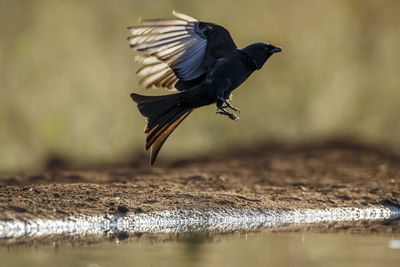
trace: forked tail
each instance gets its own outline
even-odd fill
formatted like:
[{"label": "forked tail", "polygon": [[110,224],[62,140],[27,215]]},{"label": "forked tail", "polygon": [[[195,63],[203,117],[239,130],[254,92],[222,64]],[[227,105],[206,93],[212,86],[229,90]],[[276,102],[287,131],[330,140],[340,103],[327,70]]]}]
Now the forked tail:
[{"label": "forked tail", "polygon": [[177,103],[180,94],[175,94],[159,96],[145,96],[133,93],[131,95],[134,102],[136,102],[139,110],[142,115],[147,118],[147,125],[145,129],[146,137],[146,143],[145,147],[146,151],[151,147],[151,151],[150,153],[151,159],[150,163],[152,166],[162,146],[168,137],[174,130],[193,110],[192,108],[182,107],[178,106]]}]

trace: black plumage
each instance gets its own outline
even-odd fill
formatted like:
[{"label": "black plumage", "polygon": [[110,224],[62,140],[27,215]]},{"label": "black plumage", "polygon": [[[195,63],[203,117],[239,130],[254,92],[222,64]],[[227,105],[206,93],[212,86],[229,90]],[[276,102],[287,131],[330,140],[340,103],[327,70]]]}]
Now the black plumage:
[{"label": "black plumage", "polygon": [[137,51],[144,52],[145,56],[137,56],[136,60],[145,65],[136,72],[140,76],[144,76],[139,83],[147,88],[159,87],[169,89],[177,89],[180,93],[160,96],[145,96],[137,94],[131,94],[132,99],[137,103],[140,113],[147,118],[146,135],[146,150],[151,149],[151,165],[153,164],[162,145],[175,128],[196,108],[214,103],[217,105],[217,113],[227,116],[234,121],[239,118],[227,110],[240,111],[228,102],[231,92],[247,79],[254,71],[260,69],[272,54],[283,51],[282,49],[267,43],[256,43],[238,50],[228,31],[221,26],[211,23],[202,22],[181,13],[173,12],[177,19],[162,19],[142,20],[141,25],[127,28],[132,34],[128,39],[130,46]]}]

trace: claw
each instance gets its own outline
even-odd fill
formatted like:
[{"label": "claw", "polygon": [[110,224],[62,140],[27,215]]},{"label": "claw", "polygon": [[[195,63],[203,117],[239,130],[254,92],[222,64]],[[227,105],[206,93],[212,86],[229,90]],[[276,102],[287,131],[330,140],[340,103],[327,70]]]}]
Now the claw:
[{"label": "claw", "polygon": [[[227,111],[224,107],[219,107],[216,113],[217,114],[219,114],[227,116],[232,120],[236,121],[239,120],[239,117]],[[222,111],[219,111],[220,110]]]}]

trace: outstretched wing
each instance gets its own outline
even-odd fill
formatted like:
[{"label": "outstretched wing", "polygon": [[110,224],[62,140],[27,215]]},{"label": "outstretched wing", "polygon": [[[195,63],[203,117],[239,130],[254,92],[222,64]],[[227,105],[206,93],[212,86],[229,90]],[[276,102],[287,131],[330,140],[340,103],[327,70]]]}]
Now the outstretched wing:
[{"label": "outstretched wing", "polygon": [[130,45],[134,50],[145,53],[145,55],[135,57],[136,61],[144,65],[137,71],[137,75],[143,77],[140,84],[147,88],[156,87],[171,89],[185,90],[196,85],[201,81],[205,74],[215,63],[220,57],[228,57],[237,52],[236,47],[228,31],[221,26],[215,24],[200,22],[196,19],[180,13],[173,11],[173,15],[178,19],[161,19],[141,20],[141,25],[127,28],[132,34],[128,39]]}]

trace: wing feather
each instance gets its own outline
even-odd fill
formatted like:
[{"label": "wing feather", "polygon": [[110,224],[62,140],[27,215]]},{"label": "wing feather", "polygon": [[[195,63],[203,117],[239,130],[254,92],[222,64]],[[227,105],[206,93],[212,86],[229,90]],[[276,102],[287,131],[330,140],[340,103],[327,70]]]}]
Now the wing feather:
[{"label": "wing feather", "polygon": [[155,57],[153,56],[146,56],[138,55],[134,57],[135,62],[146,65],[148,65],[157,63],[162,62]]},{"label": "wing feather", "polygon": [[207,47],[207,40],[199,35],[196,31],[198,20],[189,16],[173,11],[174,16],[178,19],[152,19],[140,20],[141,25],[128,28],[132,36],[128,37],[129,46],[137,51],[147,53],[146,56],[139,57],[135,60],[145,65],[137,71],[137,75],[144,77],[139,83],[147,88],[156,87],[173,88],[174,84],[180,79],[185,80],[193,80],[205,72],[201,64]]},{"label": "wing feather", "polygon": [[154,34],[161,34],[174,32],[178,31],[182,31],[182,25],[166,25],[162,26],[155,27],[151,26],[134,26],[128,27],[128,29],[131,33],[131,34],[137,36],[135,35]]},{"label": "wing feather", "polygon": [[145,65],[136,72],[137,75],[140,76],[146,76],[160,71],[166,69],[170,70],[167,64],[162,62],[161,62],[150,65]]},{"label": "wing feather", "polygon": [[150,74],[142,79],[139,83],[141,85],[148,89],[152,87],[154,82],[155,82],[163,77],[166,77],[164,76],[169,74],[168,73],[169,69],[163,69],[163,70],[153,73]]},{"label": "wing feather", "polygon": [[178,11],[173,10],[173,15],[180,19],[190,22],[198,22],[198,20],[194,18],[189,16],[182,13],[176,12]]},{"label": "wing feather", "polygon": [[174,32],[169,32],[165,34],[160,35],[158,34],[151,34],[143,36],[132,36],[128,37],[128,41],[131,47],[136,49],[140,49],[137,47],[141,45],[151,44],[151,43],[164,41],[183,38],[183,37],[187,37],[191,36],[184,31],[176,31]]},{"label": "wing feather", "polygon": [[194,18],[178,12],[173,11],[174,19],[150,19],[140,20],[140,26],[127,27],[131,34],[128,40],[130,47],[139,52],[145,53],[147,55],[135,57],[136,61],[145,65],[137,71],[137,75],[144,77],[139,83],[147,88],[160,87],[172,89],[179,80],[189,83],[180,83],[179,90],[185,90],[199,83],[203,79],[198,79],[210,69],[217,59],[235,51],[236,47],[227,30],[222,27],[215,24],[201,22]]},{"label": "wing feather", "polygon": [[191,38],[190,36],[182,36],[182,37],[165,40],[163,40],[159,42],[145,43],[141,44],[136,47],[136,50],[140,52],[146,52],[151,53],[159,51],[163,51],[169,49],[170,49],[170,51],[178,50],[181,46],[186,47],[186,45],[190,42]]}]

